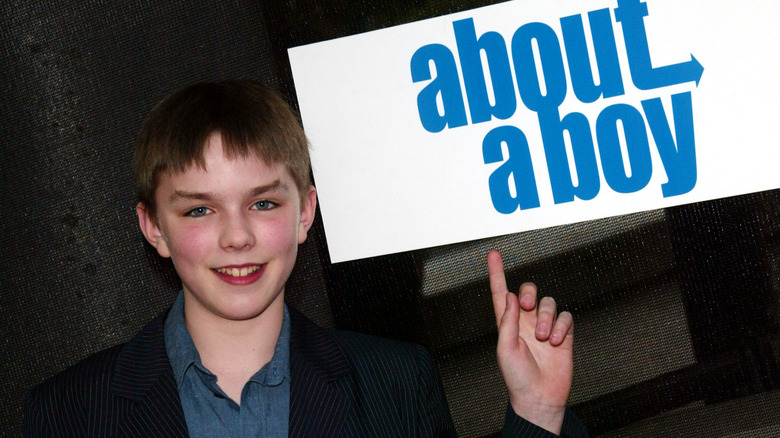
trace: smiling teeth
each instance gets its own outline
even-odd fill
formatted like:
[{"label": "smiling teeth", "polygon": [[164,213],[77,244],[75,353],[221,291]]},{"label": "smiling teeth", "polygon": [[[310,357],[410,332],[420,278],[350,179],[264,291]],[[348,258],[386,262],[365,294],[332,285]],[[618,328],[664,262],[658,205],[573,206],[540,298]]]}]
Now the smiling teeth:
[{"label": "smiling teeth", "polygon": [[235,277],[243,277],[255,272],[260,269],[260,265],[255,265],[257,266],[238,268],[220,268],[214,269],[218,272],[222,274],[229,275]]}]

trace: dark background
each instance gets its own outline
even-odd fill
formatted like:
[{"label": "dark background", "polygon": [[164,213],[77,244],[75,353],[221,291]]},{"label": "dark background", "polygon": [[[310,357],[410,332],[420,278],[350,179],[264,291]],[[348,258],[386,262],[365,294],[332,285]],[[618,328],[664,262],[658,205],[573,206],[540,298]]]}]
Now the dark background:
[{"label": "dark background", "polygon": [[[321,324],[419,342],[427,346],[436,359],[460,435],[487,436],[499,433],[506,399],[494,356],[496,335],[484,260],[488,248],[497,247],[505,254],[510,283],[532,280],[576,315],[575,378],[570,401],[594,436],[780,436],[778,313],[780,275],[780,192],[773,191],[530,232],[331,266],[321,222],[317,221],[287,288],[288,301]],[[0,1],[0,197],[1,382],[0,435],[20,436],[22,396],[33,385],[91,353],[125,340],[168,305],[180,287],[170,264],[156,256],[137,230],[130,165],[135,137],[145,113],[170,90],[197,81],[248,77],[268,81],[296,104],[285,48],[480,6],[491,2],[438,0],[234,1],[224,2],[67,0],[50,4],[27,1]],[[767,139],[767,147],[776,147],[776,139]]]}]

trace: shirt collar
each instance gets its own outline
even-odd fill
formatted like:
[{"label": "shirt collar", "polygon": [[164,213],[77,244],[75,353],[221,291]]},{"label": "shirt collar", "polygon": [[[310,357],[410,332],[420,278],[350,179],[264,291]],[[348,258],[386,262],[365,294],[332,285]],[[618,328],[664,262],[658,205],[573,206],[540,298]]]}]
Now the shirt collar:
[{"label": "shirt collar", "polygon": [[[167,353],[173,372],[178,389],[181,388],[187,370],[194,365],[205,370],[201,362],[198,352],[190,335],[186,328],[184,316],[184,299],[183,292],[179,292],[164,322],[164,339]],[[277,386],[290,377],[289,364],[290,318],[287,306],[285,304],[281,331],[274,350],[274,354],[270,362],[264,366],[249,381],[268,386]]]}]

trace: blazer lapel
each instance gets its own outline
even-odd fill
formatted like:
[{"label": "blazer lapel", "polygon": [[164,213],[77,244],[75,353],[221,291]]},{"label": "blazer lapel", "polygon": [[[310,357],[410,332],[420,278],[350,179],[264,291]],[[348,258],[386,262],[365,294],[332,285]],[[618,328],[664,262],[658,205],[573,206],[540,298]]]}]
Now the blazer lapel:
[{"label": "blazer lapel", "polygon": [[290,358],[291,380],[289,430],[289,437],[333,437],[341,434],[352,405],[354,384],[352,378],[350,366],[342,352],[327,330],[317,326],[294,309],[289,308],[291,321]]},{"label": "blazer lapel", "polygon": [[126,345],[119,358],[111,385],[111,392],[116,396],[128,399],[132,402],[126,418],[120,419],[120,431],[123,436],[134,437],[162,436],[171,437],[188,437],[186,423],[174,378],[168,359],[164,343],[163,326],[164,314],[154,320]]}]

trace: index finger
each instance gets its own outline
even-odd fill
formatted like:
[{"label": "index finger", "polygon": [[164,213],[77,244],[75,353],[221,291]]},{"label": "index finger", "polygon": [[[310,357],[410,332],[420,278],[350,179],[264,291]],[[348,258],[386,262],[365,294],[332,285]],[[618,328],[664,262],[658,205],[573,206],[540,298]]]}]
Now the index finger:
[{"label": "index finger", "polygon": [[506,304],[506,296],[508,289],[505,277],[503,262],[501,255],[497,250],[490,250],[487,257],[489,279],[491,291],[493,306],[496,319],[496,324],[499,325],[505,310]]}]

